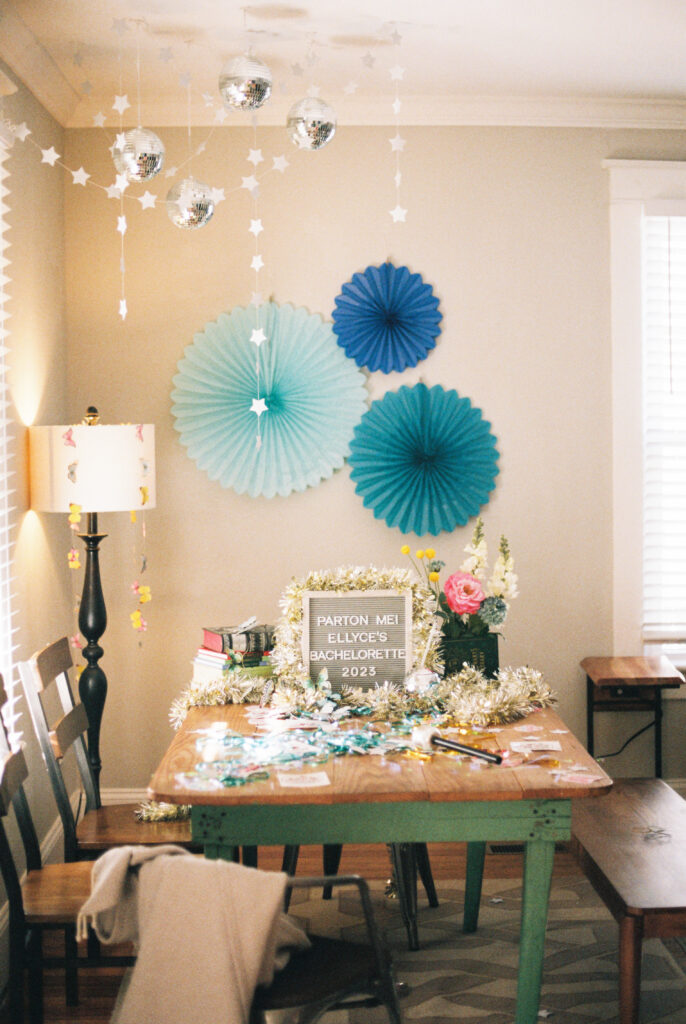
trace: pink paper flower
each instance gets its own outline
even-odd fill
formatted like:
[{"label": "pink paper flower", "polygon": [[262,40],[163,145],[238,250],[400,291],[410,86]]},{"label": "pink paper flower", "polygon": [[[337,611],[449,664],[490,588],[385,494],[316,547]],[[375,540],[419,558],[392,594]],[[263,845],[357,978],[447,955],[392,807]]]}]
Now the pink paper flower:
[{"label": "pink paper flower", "polygon": [[472,614],[477,612],[485,598],[480,582],[477,578],[466,572],[456,572],[446,579],[444,586],[444,592],[447,603],[451,610],[458,614]]}]

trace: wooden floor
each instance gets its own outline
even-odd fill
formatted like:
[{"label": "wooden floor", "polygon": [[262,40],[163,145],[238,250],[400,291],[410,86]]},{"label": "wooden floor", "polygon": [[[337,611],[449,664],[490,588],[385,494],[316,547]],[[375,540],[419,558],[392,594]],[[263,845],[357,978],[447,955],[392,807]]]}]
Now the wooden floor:
[{"label": "wooden floor", "polygon": [[[78,1007],[66,1007],[64,1003],[63,975],[57,971],[48,971],[45,975],[45,1024],[105,1024],[109,1021],[122,975],[120,968],[79,971],[80,1002]],[[390,873],[388,853],[384,846],[351,846],[344,847],[340,873],[357,873],[369,879],[386,880]],[[436,881],[463,878],[465,866],[465,844],[430,844],[429,849],[433,874]],[[497,847],[486,856],[485,873],[486,877],[507,878],[522,877],[522,854],[515,849],[508,852],[499,852]],[[322,873],[321,847],[301,847],[298,865],[298,875],[318,875]],[[578,875],[579,871],[571,854],[563,847],[555,855],[554,873],[557,877]],[[275,848],[259,850],[259,867],[266,869],[279,869],[281,864],[281,849]],[[0,1024],[9,1024],[8,1012],[0,1010]]]}]

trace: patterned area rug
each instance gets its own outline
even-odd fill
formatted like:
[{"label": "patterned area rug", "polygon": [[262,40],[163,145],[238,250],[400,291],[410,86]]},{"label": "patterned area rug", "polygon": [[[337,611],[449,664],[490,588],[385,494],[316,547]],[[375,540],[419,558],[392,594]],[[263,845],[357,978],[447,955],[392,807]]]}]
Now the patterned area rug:
[{"label": "patterned area rug", "polygon": [[[419,929],[421,950],[409,953],[397,903],[385,897],[383,882],[372,883],[376,919],[391,945],[398,978],[408,983],[411,992],[402,1001],[405,1024],[453,1024],[514,1024],[521,894],[518,880],[484,879],[478,932],[468,936],[461,932],[463,887],[453,882],[437,884],[440,906],[431,910],[420,897]],[[585,878],[554,879],[547,932],[540,1019],[555,1024],[618,1024],[618,927]],[[686,953],[680,940],[651,940],[643,944],[641,1024],[686,1024]],[[303,900],[304,893],[295,892],[291,912],[320,934],[341,934],[348,938],[363,936],[354,894],[343,889],[333,901],[322,901],[317,893]],[[331,1013],[325,1019],[328,1024],[373,1024],[387,1020],[383,1008]]]}]

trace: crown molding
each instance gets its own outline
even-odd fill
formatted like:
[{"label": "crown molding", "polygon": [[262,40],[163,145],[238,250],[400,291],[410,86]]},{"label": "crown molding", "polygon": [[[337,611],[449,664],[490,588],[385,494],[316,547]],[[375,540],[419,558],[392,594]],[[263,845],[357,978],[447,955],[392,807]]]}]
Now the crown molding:
[{"label": "crown molding", "polygon": [[59,68],[10,5],[3,5],[0,29],[0,57],[53,117],[63,126],[67,126],[81,99],[62,74]]},{"label": "crown molding", "polygon": [[[456,95],[423,96],[407,95],[403,97],[401,126],[488,126],[686,130],[686,100],[663,100],[651,98],[556,96],[551,97]],[[4,5],[0,38],[0,57],[54,118],[65,128],[93,127],[93,116],[101,109],[114,121],[111,96],[83,95],[76,92],[48,53],[10,6]],[[390,96],[369,95],[361,91],[350,96],[327,97],[338,113],[340,126],[386,126],[395,123]],[[180,92],[178,97],[145,97],[145,124],[156,127],[188,127],[187,98]],[[260,124],[266,126],[284,126],[289,107],[299,97],[273,94],[268,105],[260,110]],[[216,108],[198,104],[191,116],[193,127],[219,126],[214,113],[221,105],[218,94]],[[231,111],[227,116],[223,126],[247,126],[250,122],[247,114]],[[124,127],[134,126],[134,122],[125,120]],[[135,117],[133,110],[128,110],[128,118]]]},{"label": "crown molding", "polygon": [[[686,130],[686,101],[632,100],[601,98],[494,96],[405,96],[400,127],[483,126]],[[358,126],[393,126],[395,120],[387,97],[357,95],[353,97],[328,98],[338,115],[339,128]],[[145,124],[154,127],[187,127],[187,108],[184,101],[172,101],[164,97],[145,101]],[[272,98],[259,114],[260,126],[285,126],[288,111],[294,100],[293,96]],[[109,110],[110,103],[104,100],[98,108],[91,96],[74,109],[65,128],[93,127],[93,114],[100,110]],[[216,108],[198,107],[192,113],[192,127],[220,127],[214,113],[221,105],[218,98]],[[222,127],[249,127],[251,119],[244,112],[229,112]],[[136,123],[125,116],[124,127],[133,127]]]}]

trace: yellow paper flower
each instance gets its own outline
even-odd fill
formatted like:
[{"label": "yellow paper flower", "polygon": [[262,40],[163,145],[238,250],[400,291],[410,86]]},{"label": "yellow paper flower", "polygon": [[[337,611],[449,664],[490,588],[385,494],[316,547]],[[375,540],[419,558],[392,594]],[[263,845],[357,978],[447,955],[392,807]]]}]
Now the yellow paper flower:
[{"label": "yellow paper flower", "polygon": [[81,565],[78,551],[74,547],[68,551],[68,561],[70,569],[80,569]]},{"label": "yellow paper flower", "polygon": [[141,502],[142,505],[146,505],[149,499],[149,494],[148,487],[143,485],[144,486],[140,486]]},{"label": "yellow paper flower", "polygon": [[138,588],[138,598],[140,603],[143,604],[148,602],[152,599],[150,586],[144,585],[140,585]]},{"label": "yellow paper flower", "polygon": [[135,510],[131,510],[130,513],[130,520],[132,524],[135,524],[137,520],[137,515]]},{"label": "yellow paper flower", "polygon": [[70,524],[76,524],[80,523],[81,519],[81,505],[74,503],[70,503],[70,510],[68,520]]}]

